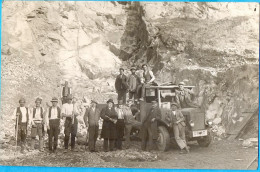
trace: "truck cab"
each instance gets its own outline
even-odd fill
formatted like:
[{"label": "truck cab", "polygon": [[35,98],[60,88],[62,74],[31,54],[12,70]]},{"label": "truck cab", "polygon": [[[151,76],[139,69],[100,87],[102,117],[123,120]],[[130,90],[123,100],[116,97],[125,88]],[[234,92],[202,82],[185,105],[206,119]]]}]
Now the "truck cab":
[{"label": "truck cab", "polygon": [[[145,89],[145,94],[144,101],[140,101],[140,116],[139,121],[142,122],[151,107],[151,102],[156,100],[161,111],[162,118],[158,122],[158,133],[157,146],[160,151],[166,151],[170,146],[171,141],[175,142],[173,129],[168,123],[165,119],[166,115],[166,112],[170,110],[171,103],[175,98],[175,94],[178,89],[178,85],[168,85],[166,86],[147,86]],[[210,129],[212,122],[210,121],[206,121],[205,114],[200,108],[185,108],[181,110],[185,118],[186,126],[186,141],[196,140],[200,146],[207,147],[211,143]],[[183,86],[187,89],[191,89],[195,86]]]}]

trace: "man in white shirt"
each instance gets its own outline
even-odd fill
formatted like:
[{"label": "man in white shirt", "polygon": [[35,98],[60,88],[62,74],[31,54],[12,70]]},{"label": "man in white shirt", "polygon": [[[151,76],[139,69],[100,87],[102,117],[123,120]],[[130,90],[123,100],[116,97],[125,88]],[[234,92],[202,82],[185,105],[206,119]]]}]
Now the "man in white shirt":
[{"label": "man in white shirt", "polygon": [[66,153],[68,149],[69,142],[70,136],[71,134],[71,150],[74,151],[75,145],[75,139],[77,132],[78,123],[77,118],[76,118],[79,114],[76,108],[76,105],[75,107],[73,103],[72,105],[72,96],[71,94],[67,96],[67,103],[63,104],[62,107],[61,114],[63,119],[65,116],[65,121],[64,128],[65,126],[64,132],[65,136],[64,141],[65,150],[64,153]]},{"label": "man in white shirt", "polygon": [[[25,148],[27,133],[27,127],[30,120],[29,115],[30,117],[30,113],[27,107],[25,107],[25,104],[26,102],[24,98],[21,98],[19,101],[20,106],[16,108],[15,109],[13,113],[13,119],[16,120],[15,130],[19,132],[15,132],[17,139],[21,144],[21,153],[25,154]],[[18,123],[18,127],[17,125]]]},{"label": "man in white shirt", "polygon": [[124,135],[125,122],[124,121],[125,115],[125,111],[123,109],[123,100],[119,100],[118,104],[118,108],[116,108],[117,116],[118,114],[118,119],[116,124],[117,138],[115,142],[115,147],[120,150],[122,150],[122,142]]},{"label": "man in white shirt", "polygon": [[39,140],[39,149],[42,153],[44,151],[43,148],[43,142],[44,124],[44,112],[45,114],[43,107],[41,107],[42,98],[37,98],[35,102],[36,105],[33,109],[32,107],[31,116],[31,126],[32,124],[31,133],[31,149],[34,150],[36,137],[38,134]]},{"label": "man in white shirt", "polygon": [[[55,97],[53,97],[51,101],[52,102],[52,106],[48,108],[47,112],[46,110],[46,116],[45,114],[46,120],[45,119],[48,130],[49,144],[49,149],[50,153],[54,152],[55,153],[57,148],[58,140],[58,136],[60,132],[60,127],[61,109],[57,106],[58,102],[58,99]],[[53,139],[54,137],[54,141],[53,143]]]}]

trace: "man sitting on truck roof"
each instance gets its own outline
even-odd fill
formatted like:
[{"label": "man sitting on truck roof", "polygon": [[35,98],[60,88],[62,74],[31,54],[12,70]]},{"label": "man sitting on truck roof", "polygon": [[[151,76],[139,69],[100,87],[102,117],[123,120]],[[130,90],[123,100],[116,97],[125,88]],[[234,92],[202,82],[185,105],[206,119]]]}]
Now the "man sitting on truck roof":
[{"label": "man sitting on truck roof", "polygon": [[192,102],[192,97],[194,96],[194,92],[191,90],[184,88],[184,82],[181,82],[177,85],[179,86],[179,90],[176,90],[176,94],[175,99],[177,103],[178,103],[181,108],[195,108],[199,106],[197,105],[196,104]]}]

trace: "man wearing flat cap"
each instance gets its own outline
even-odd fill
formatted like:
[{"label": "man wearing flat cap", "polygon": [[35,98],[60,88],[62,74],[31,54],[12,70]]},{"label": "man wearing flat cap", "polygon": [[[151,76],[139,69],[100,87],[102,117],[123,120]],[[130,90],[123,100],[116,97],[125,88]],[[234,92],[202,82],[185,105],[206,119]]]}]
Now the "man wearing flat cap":
[{"label": "man wearing flat cap", "polygon": [[100,113],[99,109],[97,107],[97,102],[93,100],[91,100],[91,104],[89,108],[87,109],[86,110],[84,117],[84,121],[87,128],[88,128],[89,136],[89,142],[88,140],[89,150],[91,152],[97,152],[95,145],[96,145],[96,141],[98,136],[99,125]]},{"label": "man wearing flat cap", "polygon": [[195,108],[199,106],[197,105],[196,104],[192,102],[192,100],[194,96],[194,92],[192,90],[184,88],[184,82],[181,82],[178,84],[179,88],[176,92],[175,100],[172,101],[174,101],[182,108]]},{"label": "man wearing flat cap", "polygon": [[[179,105],[177,103],[173,102],[171,105],[171,109],[166,113],[166,118],[165,118],[168,123],[169,123],[169,128],[170,126],[173,130],[174,136],[177,143],[181,150],[180,152],[181,154],[184,153],[189,153],[189,149],[186,142],[185,135],[185,129],[186,125],[185,123],[185,119],[182,113],[177,109],[179,109]],[[187,151],[185,152],[184,152],[184,148]]]},{"label": "man wearing flat cap", "polygon": [[136,68],[134,67],[132,67],[131,70],[131,74],[128,78],[129,94],[129,99],[133,99],[132,98],[136,100],[137,98],[138,100],[137,93],[137,86],[141,84],[139,77],[137,76],[135,72],[136,72]]},{"label": "man wearing flat cap", "polygon": [[118,101],[121,100],[123,100],[124,105],[126,102],[126,96],[128,88],[127,78],[125,74],[124,75],[124,70],[125,69],[121,68],[119,70],[120,73],[117,77],[115,81],[115,88],[118,95]]},{"label": "man wearing flat cap", "polygon": [[72,96],[70,93],[67,97],[67,103],[63,104],[62,107],[61,112],[62,118],[65,118],[64,128],[65,126],[64,132],[65,136],[64,141],[64,145],[65,149],[64,153],[67,153],[69,144],[69,140],[71,136],[71,151],[75,151],[75,140],[77,132],[78,124],[77,116],[79,115],[78,110],[74,104],[72,102],[73,97]]},{"label": "man wearing flat cap", "polygon": [[[19,101],[20,106],[16,108],[15,109],[13,113],[13,117],[12,119],[16,120],[16,123],[15,128],[17,132],[15,134],[17,138],[17,139],[20,143],[21,147],[21,153],[25,153],[26,142],[27,132],[27,127],[30,122],[30,112],[29,110],[25,105],[26,102],[24,98],[21,98]],[[17,125],[18,123],[18,127]]]},{"label": "man wearing flat cap", "polygon": [[161,112],[158,106],[158,105],[157,101],[152,101],[152,106],[150,110],[145,117],[142,122],[142,126],[141,130],[142,134],[142,139],[141,148],[143,151],[147,150],[149,151],[155,149],[155,143],[158,137],[157,124],[157,120],[161,119]]},{"label": "man wearing flat cap", "polygon": [[61,109],[57,106],[58,102],[58,98],[57,97],[53,97],[51,101],[52,105],[52,106],[48,108],[45,115],[48,135],[49,145],[49,149],[50,153],[55,153],[57,149],[58,141],[58,136],[60,133],[60,125],[61,113]]},{"label": "man wearing flat cap", "polygon": [[32,108],[32,114],[31,112],[32,117],[31,124],[32,125],[31,132],[31,150],[34,150],[35,146],[36,137],[38,134],[39,140],[39,149],[42,153],[43,151],[43,143],[44,125],[45,122],[44,117],[45,111],[43,107],[41,105],[42,99],[38,97],[35,101],[35,105],[36,104],[34,108]]},{"label": "man wearing flat cap", "polygon": [[116,126],[118,116],[116,112],[114,107],[114,103],[112,99],[109,99],[107,102],[107,106],[102,109],[100,115],[103,120],[103,122],[101,134],[101,138],[104,138],[104,141],[103,148],[105,152],[110,151],[114,151],[115,140],[117,139],[117,135]]}]

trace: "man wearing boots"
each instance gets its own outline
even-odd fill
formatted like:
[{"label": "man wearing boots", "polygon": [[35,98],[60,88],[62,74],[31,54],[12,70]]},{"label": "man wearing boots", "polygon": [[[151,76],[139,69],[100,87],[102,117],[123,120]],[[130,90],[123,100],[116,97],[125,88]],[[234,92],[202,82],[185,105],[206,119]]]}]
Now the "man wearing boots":
[{"label": "man wearing boots", "polygon": [[[27,127],[30,120],[29,118],[30,114],[29,110],[25,105],[26,102],[24,98],[21,98],[19,101],[20,106],[16,108],[15,109],[13,113],[13,117],[16,121],[16,123],[15,128],[17,132],[16,133],[17,140],[19,140],[21,144],[21,153],[25,153],[26,142],[27,132]],[[18,127],[17,125],[18,123]]]},{"label": "man wearing boots", "polygon": [[142,123],[141,131],[142,133],[142,139],[141,148],[144,152],[146,150],[150,151],[154,149],[155,149],[155,141],[156,141],[158,136],[157,125],[157,120],[160,119],[161,119],[161,113],[160,109],[159,109],[156,101],[152,101],[152,108],[148,112]]},{"label": "man wearing boots", "polygon": [[[57,106],[58,102],[58,99],[55,97],[53,97],[51,101],[52,102],[52,106],[48,108],[48,109],[46,113],[46,123],[48,131],[49,145],[49,150],[52,154],[53,151],[55,153],[57,149],[58,141],[58,136],[60,132],[60,127],[61,109]],[[53,140],[54,138],[54,142]]]},{"label": "man wearing boots", "polygon": [[39,151],[43,152],[43,142],[44,124],[44,112],[45,114],[43,107],[41,107],[42,98],[37,98],[35,102],[36,106],[32,110],[31,126],[32,124],[31,133],[31,150],[34,150],[35,146],[36,137],[38,134],[39,140]]},{"label": "man wearing boots", "polygon": [[61,109],[62,118],[65,117],[65,122],[64,127],[65,127],[64,132],[65,136],[64,141],[65,150],[64,153],[66,153],[68,149],[70,136],[71,136],[71,150],[74,151],[75,151],[75,140],[77,132],[78,122],[77,118],[76,118],[79,114],[77,108],[76,110],[76,106],[72,103],[72,100],[73,98],[71,94],[67,96],[67,100],[68,102],[62,105],[62,111]]},{"label": "man wearing boots", "polygon": [[84,121],[87,128],[88,126],[89,138],[89,144],[88,142],[90,152],[97,152],[96,147],[95,149],[96,142],[98,135],[99,126],[100,112],[97,108],[96,105],[99,103],[95,102],[97,101],[91,100],[91,104],[90,108],[86,109],[86,111],[84,117]]}]

